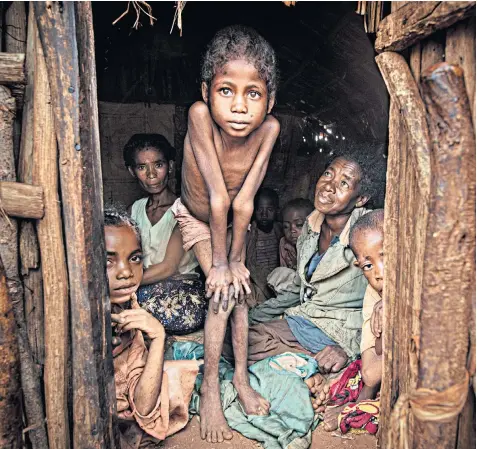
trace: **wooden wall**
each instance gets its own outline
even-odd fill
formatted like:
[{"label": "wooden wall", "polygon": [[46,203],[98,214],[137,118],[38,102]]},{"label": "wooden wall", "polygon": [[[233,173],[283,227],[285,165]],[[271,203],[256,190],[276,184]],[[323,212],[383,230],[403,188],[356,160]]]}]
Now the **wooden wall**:
[{"label": "wooden wall", "polygon": [[[469,215],[464,215],[468,201],[475,203],[475,147],[465,148],[461,157],[468,168],[460,167],[461,173],[453,172],[442,175],[443,162],[437,159],[444,154],[448,159],[448,164],[452,163],[452,151],[458,151],[465,138],[459,136],[460,128],[456,131],[453,146],[440,148],[442,138],[436,138],[432,132],[432,119],[425,109],[418,88],[423,92],[422,75],[430,66],[443,61],[461,66],[464,71],[465,87],[469,100],[475,136],[475,12],[472,16],[433,34],[402,51],[410,67],[410,80],[404,83],[404,77],[386,80],[391,93],[389,132],[388,169],[385,215],[385,242],[386,268],[384,294],[386,326],[380,426],[380,444],[382,448],[475,448],[475,391],[469,384],[467,402],[458,418],[450,418],[447,423],[422,421],[415,418],[410,400],[423,388],[433,389],[437,400],[437,393],[465,381],[466,369],[475,377],[475,279],[470,283],[467,273],[458,270],[445,274],[449,260],[470,265],[475,276],[475,205]],[[447,193],[457,178],[464,190],[455,190],[452,202],[460,204],[461,212],[450,218],[440,212],[443,192]],[[455,232],[466,227],[473,237],[471,245],[461,249],[451,237],[442,242],[443,228],[455,226]],[[463,288],[456,287],[452,308],[442,307],[447,291],[457,281]],[[417,10],[416,4],[393,2],[393,12],[400,11],[407,5]],[[433,249],[446,247],[437,265]],[[447,354],[447,362],[437,363],[443,352]],[[447,124],[453,128],[452,120],[461,118],[453,117]],[[386,79],[386,67],[380,67]],[[454,97],[453,102],[464,101]]]}]

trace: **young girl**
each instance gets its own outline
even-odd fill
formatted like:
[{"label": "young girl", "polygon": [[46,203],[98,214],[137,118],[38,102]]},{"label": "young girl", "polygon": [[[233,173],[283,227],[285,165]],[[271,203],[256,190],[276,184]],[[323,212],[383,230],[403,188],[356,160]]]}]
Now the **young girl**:
[{"label": "young girl", "polygon": [[[138,228],[126,213],[112,207],[105,210],[105,241],[107,256],[107,269],[111,306],[111,315],[115,337],[113,339],[113,352],[117,406],[117,411],[120,423],[121,448],[138,448],[150,441],[157,442],[185,427],[188,421],[188,407],[198,369],[198,361],[164,361],[165,330],[161,323],[149,313],[138,305],[135,293],[139,286],[143,277],[143,256]],[[149,351],[145,346],[143,333],[150,339]]]},{"label": "young girl", "polygon": [[140,305],[150,311],[164,326],[169,334],[187,334],[202,327],[205,319],[206,305],[204,287],[196,271],[198,263],[192,251],[185,252],[180,231],[170,208],[177,196],[169,189],[168,182],[173,169],[172,162],[175,151],[164,136],[157,134],[135,134],[129,140],[124,149],[124,161],[131,175],[136,179],[147,196],[138,200],[132,205],[131,216],[137,223],[140,230],[144,255],[145,272],[141,283],[142,287],[138,291],[138,301]]}]

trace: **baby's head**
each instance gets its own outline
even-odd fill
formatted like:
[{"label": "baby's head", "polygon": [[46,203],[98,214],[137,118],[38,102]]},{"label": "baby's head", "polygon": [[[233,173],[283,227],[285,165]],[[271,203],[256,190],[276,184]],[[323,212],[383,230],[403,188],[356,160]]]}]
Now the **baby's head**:
[{"label": "baby's head", "polygon": [[123,156],[125,164],[132,176],[136,178],[143,190],[150,194],[156,194],[161,193],[167,187],[169,178],[172,171],[172,162],[175,155],[175,151],[164,136],[159,134],[135,134],[129,140],[125,146],[123,152]]},{"label": "baby's head", "polygon": [[298,198],[290,201],[285,205],[282,211],[283,225],[283,230],[285,238],[291,245],[296,245],[298,237],[301,235],[302,229],[307,217],[314,209],[313,204],[307,199]]},{"label": "baby's head", "polygon": [[353,263],[362,269],[365,276],[371,286],[382,296],[384,273],[384,255],[383,251],[384,233],[383,229],[384,225],[384,209],[377,209],[362,216],[356,221],[350,231],[349,244],[357,260]]},{"label": "baby's head", "polygon": [[257,227],[264,232],[268,233],[272,231],[278,210],[279,206],[279,201],[278,194],[273,189],[267,188],[260,188],[257,193],[254,200],[254,211]]},{"label": "baby's head", "polygon": [[371,208],[382,207],[385,190],[386,168],[386,161],[382,156],[382,151],[374,146],[365,144],[350,144],[345,148],[336,150],[333,157],[327,165],[324,172],[318,180],[315,192],[315,209],[328,216],[349,214],[356,208],[365,206]]},{"label": "baby's head", "polygon": [[278,72],[275,52],[267,41],[253,29],[240,25],[233,25],[220,30],[214,37],[208,46],[202,62],[201,76],[202,80],[202,98],[208,104],[213,118],[219,127],[233,135],[248,135],[261,124],[274,105],[278,79]]},{"label": "baby's head", "polygon": [[105,208],[104,217],[104,221],[105,243],[107,255],[107,269],[110,299],[112,304],[121,304],[125,303],[131,299],[131,294],[136,292],[139,286],[143,276],[143,258],[141,244],[140,232],[136,224],[127,213],[117,206],[112,205]]}]

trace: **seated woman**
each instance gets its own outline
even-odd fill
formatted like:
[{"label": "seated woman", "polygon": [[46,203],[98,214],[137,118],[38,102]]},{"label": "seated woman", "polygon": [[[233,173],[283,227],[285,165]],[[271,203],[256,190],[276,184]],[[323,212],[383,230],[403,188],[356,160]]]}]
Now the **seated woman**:
[{"label": "seated woman", "polygon": [[144,253],[144,276],[138,294],[138,301],[141,306],[152,313],[164,326],[169,334],[186,334],[203,327],[207,306],[203,284],[200,280],[196,270],[198,263],[192,251],[184,253],[181,234],[176,221],[170,208],[176,199],[176,195],[167,187],[172,170],[173,149],[164,136],[157,134],[134,134],[126,144],[123,154],[125,163],[132,176],[137,179],[141,187],[148,195],[132,204],[131,216],[137,223],[140,229]]},{"label": "seated woman", "polygon": [[[315,197],[315,211],[309,215],[298,242],[298,262],[297,275],[287,291],[280,294],[286,304],[297,300],[299,305],[285,309],[285,319],[269,321],[249,327],[249,364],[288,351],[315,355],[322,373],[338,372],[353,358],[360,354],[360,345],[363,299],[368,282],[359,268],[354,265],[355,257],[349,246],[349,229],[359,217],[366,213],[365,205],[379,203],[384,194],[386,169],[385,161],[376,149],[360,146],[351,152],[335,156],[317,182]],[[309,382],[312,393],[317,395],[314,406],[322,409],[321,402],[326,399],[323,394],[327,384],[321,376],[317,375]]]},{"label": "seated woman", "polygon": [[[143,264],[139,230],[126,213],[114,208],[105,210],[105,243],[107,255],[107,270],[113,329],[113,353],[117,408],[119,423],[121,448],[138,448],[153,444],[184,428],[188,421],[188,408],[200,362],[192,360],[164,362],[165,330],[159,321],[137,304],[135,293],[139,286],[143,275]],[[148,350],[145,345],[143,333],[147,336],[150,342]]]}]

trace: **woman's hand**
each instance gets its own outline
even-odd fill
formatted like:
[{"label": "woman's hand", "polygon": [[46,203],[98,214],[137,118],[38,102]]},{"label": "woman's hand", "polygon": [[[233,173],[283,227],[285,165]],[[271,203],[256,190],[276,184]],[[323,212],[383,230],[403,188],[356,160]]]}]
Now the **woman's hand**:
[{"label": "woman's hand", "polygon": [[140,309],[131,309],[125,310],[118,314],[111,314],[112,321],[117,322],[117,333],[123,333],[130,330],[135,329],[142,331],[152,340],[165,338],[165,331],[163,326],[160,322],[144,309],[138,308]]}]

